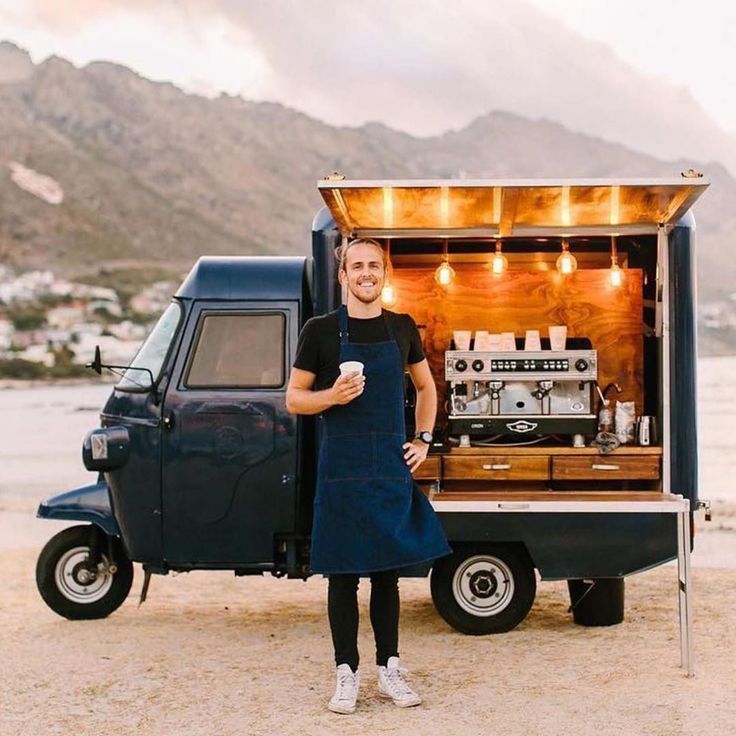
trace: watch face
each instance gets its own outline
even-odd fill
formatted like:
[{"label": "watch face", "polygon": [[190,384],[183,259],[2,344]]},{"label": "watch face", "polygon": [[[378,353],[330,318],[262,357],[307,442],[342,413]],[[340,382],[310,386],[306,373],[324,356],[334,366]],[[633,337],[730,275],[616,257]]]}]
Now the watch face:
[{"label": "watch face", "polygon": [[432,435],[430,432],[424,431],[420,433],[419,434],[418,438],[423,442],[427,444],[431,444],[432,440]]}]

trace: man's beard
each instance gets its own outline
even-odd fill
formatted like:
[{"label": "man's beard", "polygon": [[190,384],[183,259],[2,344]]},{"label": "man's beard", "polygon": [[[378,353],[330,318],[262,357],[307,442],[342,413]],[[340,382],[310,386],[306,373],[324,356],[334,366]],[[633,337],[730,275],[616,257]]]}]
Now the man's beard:
[{"label": "man's beard", "polygon": [[381,286],[377,283],[375,295],[370,296],[362,291],[360,286],[356,284],[355,286],[349,284],[349,290],[357,300],[365,304],[371,304],[380,298],[381,292]]}]

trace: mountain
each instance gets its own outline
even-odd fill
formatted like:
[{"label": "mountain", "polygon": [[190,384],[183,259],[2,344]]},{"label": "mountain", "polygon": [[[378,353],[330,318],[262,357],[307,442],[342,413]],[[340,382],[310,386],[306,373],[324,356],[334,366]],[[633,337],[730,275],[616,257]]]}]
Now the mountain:
[{"label": "mountain", "polygon": [[[184,270],[201,254],[306,253],[310,249],[310,224],[321,203],[315,184],[321,176],[337,169],[352,178],[667,176],[694,166],[709,175],[713,185],[697,205],[702,296],[711,297],[732,291],[736,272],[736,217],[730,204],[736,197],[736,181],[720,164],[662,160],[570,130],[557,123],[497,111],[481,116],[463,129],[420,139],[375,122],[356,127],[334,127],[279,104],[250,102],[230,95],[212,99],[186,94],[171,84],[150,82],[121,65],[97,62],[80,69],[55,56],[35,66],[22,50],[2,44],[0,58],[12,58],[16,72],[0,84],[0,259],[22,267],[46,265],[67,274],[153,262]],[[54,198],[39,196],[38,191],[54,192]]]},{"label": "mountain", "polygon": [[33,73],[34,67],[29,55],[14,44],[6,41],[0,41],[0,84],[5,83],[18,81],[29,78]]},{"label": "mountain", "polygon": [[[387,125],[421,136],[440,134],[449,129],[460,129],[489,110],[502,109],[524,117],[544,116],[572,130],[623,144],[631,149],[661,158],[684,156],[701,160],[719,160],[736,174],[736,135],[720,128],[685,88],[663,77],[645,74],[602,43],[583,37],[546,9],[543,1],[475,0],[372,0],[371,4],[322,0],[290,4],[289,22],[284,22],[283,3],[242,3],[214,0],[206,4],[187,4],[205,22],[214,7],[245,34],[242,44],[254,53],[268,75],[262,91],[272,100],[280,101],[334,124],[361,125],[375,109]],[[685,58],[698,53],[685,42],[671,51]],[[697,14],[717,20],[724,12],[700,7]],[[689,20],[673,6],[664,12],[679,13],[684,28]],[[578,3],[574,12],[586,14],[585,3]],[[645,8],[639,15],[653,23]],[[664,23],[657,31],[666,34]]]}]

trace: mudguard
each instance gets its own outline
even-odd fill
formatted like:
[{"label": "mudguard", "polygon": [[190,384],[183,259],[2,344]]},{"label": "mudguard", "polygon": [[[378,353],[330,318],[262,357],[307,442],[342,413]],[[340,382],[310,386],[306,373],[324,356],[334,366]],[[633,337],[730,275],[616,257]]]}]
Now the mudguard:
[{"label": "mudguard", "polygon": [[108,486],[101,476],[95,484],[85,486],[49,497],[40,503],[37,513],[38,518],[62,520],[66,521],[71,520],[87,521],[96,524],[107,534],[113,536],[120,536],[120,530],[113,513]]}]

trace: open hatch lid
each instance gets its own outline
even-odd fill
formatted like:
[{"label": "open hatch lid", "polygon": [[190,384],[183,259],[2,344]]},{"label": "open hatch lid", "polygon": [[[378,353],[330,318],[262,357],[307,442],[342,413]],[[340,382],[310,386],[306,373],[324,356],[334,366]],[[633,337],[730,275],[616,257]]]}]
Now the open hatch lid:
[{"label": "open hatch lid", "polygon": [[709,180],[696,173],[676,178],[646,179],[591,179],[447,180],[347,180],[336,176],[318,182],[318,188],[342,234],[353,237],[438,237],[497,237],[541,235],[615,234],[655,232],[658,226],[676,223],[709,185]]}]

